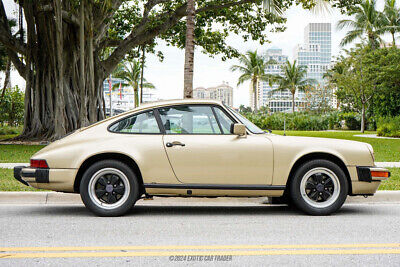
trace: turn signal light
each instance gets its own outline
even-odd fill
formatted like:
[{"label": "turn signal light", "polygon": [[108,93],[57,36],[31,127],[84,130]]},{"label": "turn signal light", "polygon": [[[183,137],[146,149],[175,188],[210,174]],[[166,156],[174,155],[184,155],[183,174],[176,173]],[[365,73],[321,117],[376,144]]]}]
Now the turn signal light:
[{"label": "turn signal light", "polygon": [[371,171],[371,176],[374,177],[379,177],[388,178],[390,177],[390,173],[385,171]]},{"label": "turn signal light", "polygon": [[41,160],[31,159],[30,162],[30,167],[33,168],[49,168],[48,164],[47,164],[46,160]]}]

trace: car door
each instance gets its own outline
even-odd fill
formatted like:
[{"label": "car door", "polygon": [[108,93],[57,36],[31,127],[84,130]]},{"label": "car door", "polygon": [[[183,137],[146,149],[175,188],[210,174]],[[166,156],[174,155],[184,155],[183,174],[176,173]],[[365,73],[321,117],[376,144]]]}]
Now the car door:
[{"label": "car door", "polygon": [[248,185],[257,184],[266,185],[271,184],[273,163],[272,154],[272,144],[265,136],[248,134],[245,138],[230,133],[230,125],[235,122],[221,107],[206,105],[180,105],[178,106],[164,107],[158,109],[165,132],[163,138],[164,146],[172,168],[178,180],[183,183],[190,184],[241,184]]},{"label": "car door", "polygon": [[[142,178],[144,183],[158,183],[175,184],[179,182],[172,170],[163,145],[163,136],[158,122],[153,109],[142,111],[122,118],[111,125],[108,130],[112,133],[109,138],[109,144],[112,144],[108,150],[110,152],[118,152],[130,156],[138,165],[140,169]],[[102,149],[100,143],[99,150]]]}]

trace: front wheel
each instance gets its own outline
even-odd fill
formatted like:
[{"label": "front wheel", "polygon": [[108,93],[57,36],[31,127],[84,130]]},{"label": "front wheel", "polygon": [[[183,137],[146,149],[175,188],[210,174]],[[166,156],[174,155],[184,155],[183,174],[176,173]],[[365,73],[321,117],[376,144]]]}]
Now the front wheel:
[{"label": "front wheel", "polygon": [[345,174],[341,168],[333,162],[326,160],[312,160],[304,164],[296,171],[290,186],[290,192],[293,202],[297,208],[311,215],[328,215],[338,210],[342,206],[346,199],[348,192],[348,182]]},{"label": "front wheel", "polygon": [[138,184],[135,173],[124,163],[114,160],[104,160],[94,164],[87,169],[83,175],[80,187],[80,193],[83,202],[88,209],[97,215],[102,216],[119,216],[125,214],[128,210],[132,208],[138,198],[139,193]]}]

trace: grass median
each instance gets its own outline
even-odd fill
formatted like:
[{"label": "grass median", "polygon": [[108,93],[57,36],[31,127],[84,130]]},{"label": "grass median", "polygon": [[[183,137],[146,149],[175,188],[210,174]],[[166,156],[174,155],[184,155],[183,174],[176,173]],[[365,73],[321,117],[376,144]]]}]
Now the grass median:
[{"label": "grass median", "polygon": [[38,151],[44,147],[45,146],[39,145],[6,145],[0,144],[0,163],[28,163],[33,154],[34,154]]},{"label": "grass median", "polygon": [[36,189],[32,187],[28,186],[25,185],[16,180],[13,176],[13,170],[11,169],[4,169],[0,168],[0,192],[5,191],[44,191],[42,190]]}]

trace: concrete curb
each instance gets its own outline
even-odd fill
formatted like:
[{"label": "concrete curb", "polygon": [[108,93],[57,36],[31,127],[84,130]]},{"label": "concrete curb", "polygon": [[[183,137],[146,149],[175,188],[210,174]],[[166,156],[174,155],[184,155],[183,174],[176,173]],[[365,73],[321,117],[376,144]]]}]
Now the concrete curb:
[{"label": "concrete curb", "polygon": [[[0,192],[0,204],[82,204],[82,202],[79,194],[51,192]],[[137,204],[142,205],[176,206],[178,206],[219,205],[224,206],[261,205],[268,202],[266,198],[177,198],[173,197],[167,198],[158,198],[156,197],[152,200],[139,200]],[[352,197],[348,197],[346,202],[347,204],[356,203],[360,204],[387,203],[400,203],[400,191],[378,191],[374,196],[366,198],[362,196]]]}]

